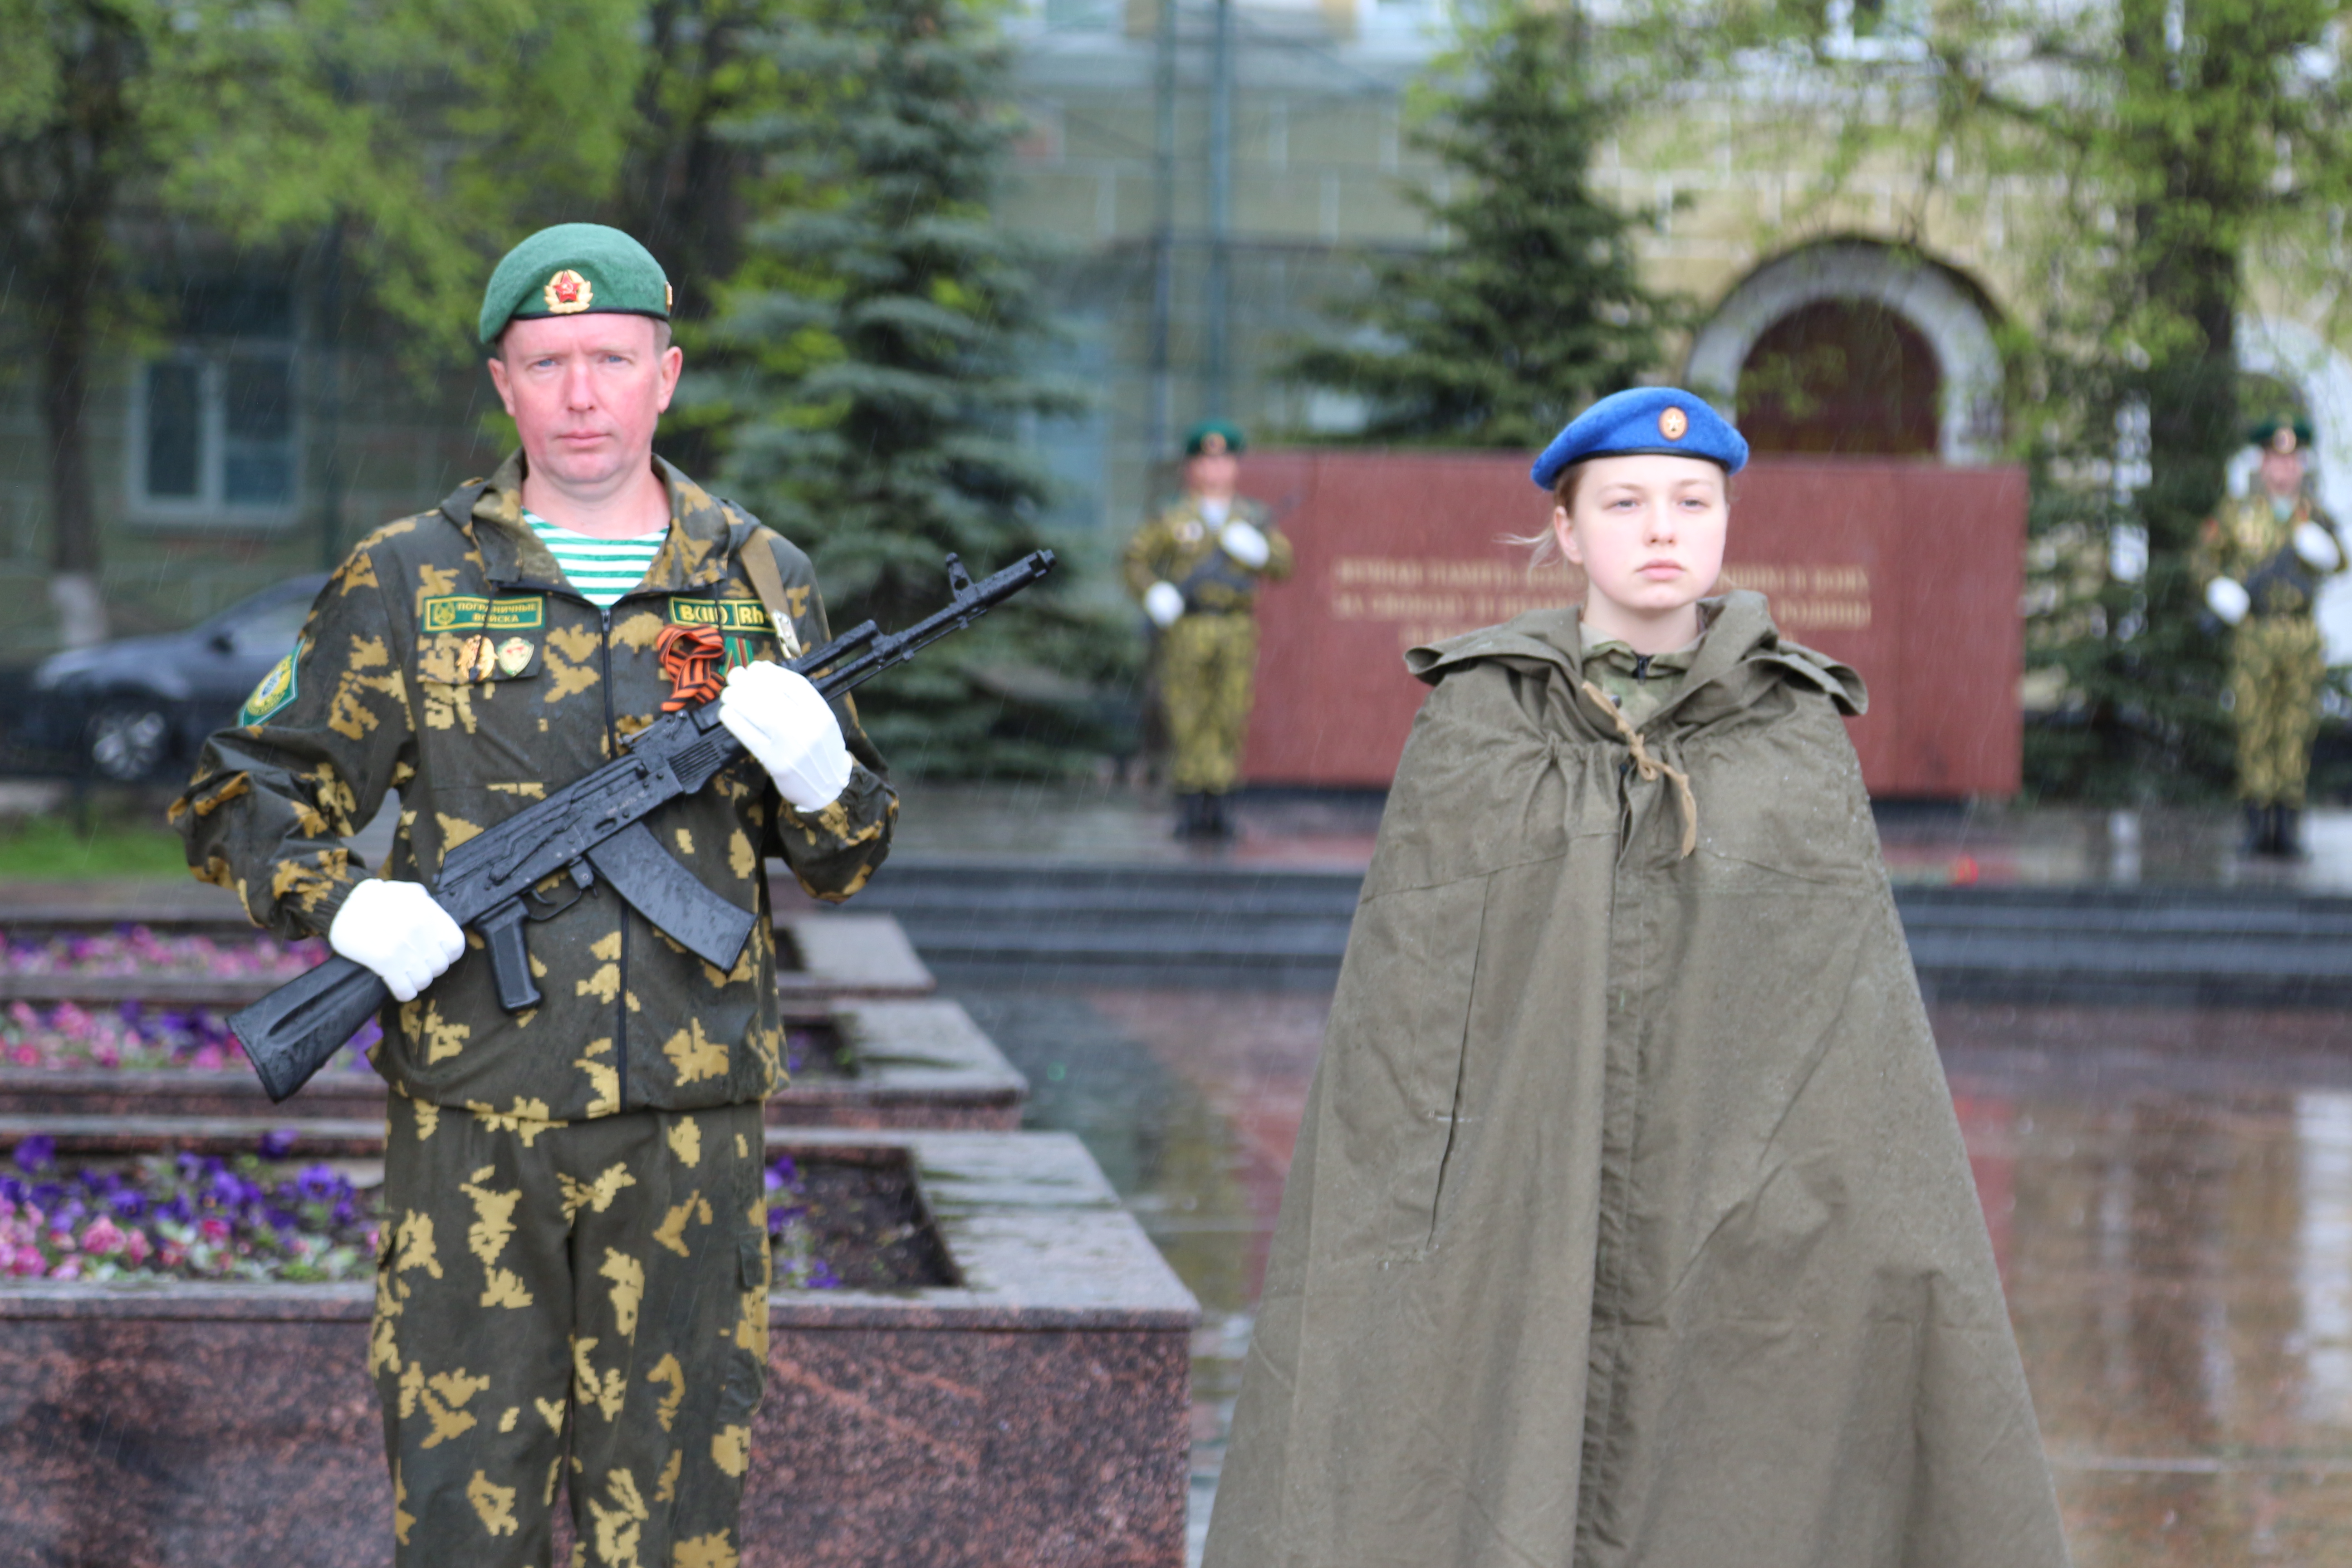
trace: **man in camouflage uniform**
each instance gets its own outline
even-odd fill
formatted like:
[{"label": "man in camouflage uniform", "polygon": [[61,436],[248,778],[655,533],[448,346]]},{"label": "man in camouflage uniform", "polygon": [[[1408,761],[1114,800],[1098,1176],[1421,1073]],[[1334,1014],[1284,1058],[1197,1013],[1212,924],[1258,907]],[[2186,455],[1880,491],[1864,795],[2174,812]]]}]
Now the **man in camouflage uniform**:
[{"label": "man in camouflage uniform", "polygon": [[2304,803],[2325,662],[2314,610],[2320,580],[2343,569],[2344,552],[2334,524],[2305,490],[2305,453],[2312,437],[2309,426],[2299,419],[2272,419],[2249,433],[2262,452],[2259,481],[2248,495],[2231,501],[2205,527],[2195,563],[2210,610],[2230,626],[2229,686],[2236,737],[2238,788],[2247,814],[2247,848],[2256,854],[2291,856],[2299,853],[2299,814]]},{"label": "man in camouflage uniform", "polygon": [[[727,1568],[738,1561],[737,1512],[764,1376],[768,1280],[761,1102],[782,1078],[781,1028],[762,857],[779,854],[816,897],[847,898],[883,859],[897,804],[847,703],[834,709],[775,660],[829,635],[808,562],[799,550],[650,454],[653,426],[677,378],[666,283],[651,256],[617,231],[569,224],[525,240],[493,276],[479,329],[522,446],[495,474],[363,539],[322,591],[292,653],[206,751],[173,813],[199,876],[237,891],[257,921],[285,938],[317,934],[384,976],[394,995],[373,1060],[393,1089],[372,1354],[392,1465],[397,1562],[486,1568],[548,1563],[553,1493],[568,1481],[582,1563]],[[528,938],[542,1003],[513,1015],[498,1005],[488,952],[424,896],[448,850],[612,758],[687,678],[664,633],[698,626],[723,635],[727,726],[752,748],[695,795],[665,805],[646,826],[705,887],[760,917],[740,962],[725,973],[682,950],[598,882],[583,891],[551,878]],[[604,608],[578,591],[525,511],[578,532],[660,542],[643,580]],[[402,803],[385,879],[372,880],[342,843],[397,788]]]},{"label": "man in camouflage uniform", "polygon": [[1240,754],[1251,710],[1257,641],[1252,608],[1262,582],[1286,580],[1294,566],[1291,545],[1272,525],[1264,506],[1235,495],[1244,436],[1234,425],[1211,421],[1194,428],[1185,440],[1187,493],[1137,531],[1126,551],[1125,576],[1158,631],[1158,682],[1171,752],[1171,784],[1180,800],[1179,837],[1225,837],[1231,831],[1223,799],[1237,787]]}]

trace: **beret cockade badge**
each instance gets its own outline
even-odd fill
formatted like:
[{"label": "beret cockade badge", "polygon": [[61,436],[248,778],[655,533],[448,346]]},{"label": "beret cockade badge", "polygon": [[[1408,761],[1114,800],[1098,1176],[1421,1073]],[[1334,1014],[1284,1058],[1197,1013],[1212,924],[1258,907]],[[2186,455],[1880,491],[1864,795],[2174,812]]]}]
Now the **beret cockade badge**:
[{"label": "beret cockade badge", "polygon": [[1658,416],[1658,427],[1662,437],[1671,441],[1679,441],[1687,431],[1689,424],[1687,416],[1679,406],[1668,406]]},{"label": "beret cockade badge", "polygon": [[542,290],[542,300],[549,312],[559,315],[583,312],[591,309],[593,301],[593,287],[579,271],[564,268],[551,277]]}]

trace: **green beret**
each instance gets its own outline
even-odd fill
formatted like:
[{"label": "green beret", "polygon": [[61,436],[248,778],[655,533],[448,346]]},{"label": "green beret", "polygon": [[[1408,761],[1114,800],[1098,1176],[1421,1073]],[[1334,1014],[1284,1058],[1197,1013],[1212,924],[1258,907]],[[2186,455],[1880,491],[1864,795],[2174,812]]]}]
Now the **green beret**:
[{"label": "green beret", "polygon": [[671,289],[658,263],[638,241],[622,231],[601,225],[572,222],[541,229],[510,250],[496,268],[486,289],[479,319],[479,340],[486,345],[493,345],[511,320],[585,313],[631,313],[667,321],[671,310]]},{"label": "green beret", "polygon": [[2300,415],[2284,414],[2263,419],[2249,427],[2247,438],[2252,445],[2283,453],[2291,453],[2312,446],[2315,433],[2308,420]]},{"label": "green beret", "polygon": [[1223,420],[1208,420],[1194,426],[1185,436],[1184,453],[1188,458],[1202,456],[1205,451],[1212,455],[1229,454],[1238,456],[1245,450],[1246,444],[1243,432],[1235,424]]}]

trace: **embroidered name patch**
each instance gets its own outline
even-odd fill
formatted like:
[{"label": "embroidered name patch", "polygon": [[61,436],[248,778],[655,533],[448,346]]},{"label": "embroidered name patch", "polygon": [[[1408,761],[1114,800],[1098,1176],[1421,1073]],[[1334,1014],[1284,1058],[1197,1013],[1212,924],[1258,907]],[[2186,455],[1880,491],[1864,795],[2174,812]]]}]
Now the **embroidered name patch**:
[{"label": "embroidered name patch", "polygon": [[504,597],[494,600],[477,595],[447,595],[425,600],[421,630],[427,635],[455,632],[512,632],[541,629],[544,623],[544,599],[538,595]]},{"label": "embroidered name patch", "polygon": [[264,676],[241,708],[237,721],[239,725],[251,725],[261,721],[289,705],[298,693],[297,656],[300,650],[297,649],[289,653]]},{"label": "embroidered name patch", "polygon": [[669,621],[675,625],[709,627],[723,632],[770,633],[772,627],[765,608],[757,600],[746,599],[712,600],[673,597],[669,602]]}]

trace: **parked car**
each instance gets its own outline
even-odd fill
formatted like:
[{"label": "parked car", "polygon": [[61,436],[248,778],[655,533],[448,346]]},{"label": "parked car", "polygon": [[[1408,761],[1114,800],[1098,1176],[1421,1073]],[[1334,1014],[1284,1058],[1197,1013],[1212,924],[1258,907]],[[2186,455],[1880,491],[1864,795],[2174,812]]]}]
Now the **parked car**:
[{"label": "parked car", "polygon": [[184,632],[127,638],[59,653],[43,661],[34,672],[36,743],[68,758],[75,768],[109,782],[133,783],[184,775],[206,735],[233,722],[242,703],[270,668],[291,649],[312,602],[327,579],[313,573],[278,583]]}]

